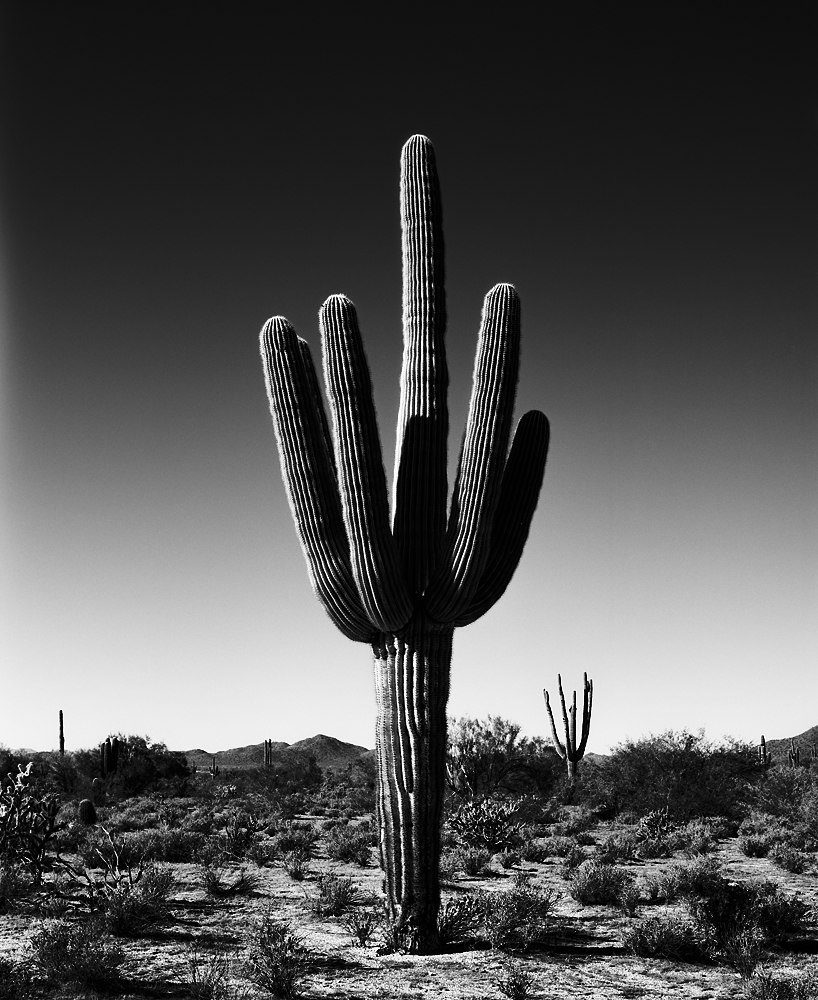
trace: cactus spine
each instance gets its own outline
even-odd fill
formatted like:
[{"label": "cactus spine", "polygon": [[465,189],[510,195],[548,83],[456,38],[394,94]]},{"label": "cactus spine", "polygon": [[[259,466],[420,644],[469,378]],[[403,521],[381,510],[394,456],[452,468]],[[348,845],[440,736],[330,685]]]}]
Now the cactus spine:
[{"label": "cactus spine", "polygon": [[764,734],[761,737],[761,743],[758,749],[758,761],[763,766],[767,766],[771,765],[772,755],[767,749]]},{"label": "cactus spine", "polygon": [[548,691],[544,688],[543,692],[550,722],[555,750],[560,757],[567,762],[568,777],[572,782],[576,777],[578,764],[585,752],[590,727],[593,696],[593,682],[588,680],[587,673],[584,673],[583,704],[581,732],[579,745],[577,745],[577,692],[573,691],[573,700],[571,708],[567,710],[560,676],[558,673],[558,683],[565,734],[564,744],[560,741],[550,703]]},{"label": "cactus spine", "polygon": [[61,756],[64,756],[65,752],[64,727],[63,726],[64,719],[63,718],[63,711],[59,709],[59,752]]},{"label": "cactus spine", "polygon": [[517,293],[510,284],[495,285],[484,301],[470,406],[451,507],[447,517],[447,371],[444,338],[446,316],[440,194],[433,149],[427,138],[415,135],[403,147],[401,165],[404,347],[391,519],[370,378],[353,303],[343,295],[330,296],[319,311],[324,369],[332,415],[332,439],[309,349],[283,317],[272,317],[261,332],[261,349],[284,483],[315,593],[333,622],[347,638],[372,645],[377,705],[376,744],[378,771],[377,814],[389,918],[396,945],[416,951],[432,951],[437,945],[440,833],[445,775],[446,718],[453,630],[481,617],[505,591],[522,554],[544,474],[549,428],[544,414],[532,410],[521,418],[508,451],[518,367],[520,314]]}]

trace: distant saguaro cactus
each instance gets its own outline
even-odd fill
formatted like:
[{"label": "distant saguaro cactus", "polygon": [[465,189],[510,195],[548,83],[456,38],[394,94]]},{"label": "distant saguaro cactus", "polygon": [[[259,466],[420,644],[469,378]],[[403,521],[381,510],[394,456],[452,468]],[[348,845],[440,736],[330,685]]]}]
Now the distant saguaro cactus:
[{"label": "distant saguaro cactus", "polygon": [[273,763],[273,753],[272,740],[264,740],[264,767],[271,767]]},{"label": "distant saguaro cactus", "polygon": [[211,765],[208,772],[213,778],[217,777],[220,773],[220,769],[217,765],[215,756],[212,756],[211,761]]},{"label": "distant saguaro cactus", "polygon": [[118,766],[120,746],[120,740],[116,737],[112,738],[108,737],[100,748],[101,776],[106,779],[116,772]]},{"label": "distant saguaro cactus", "polygon": [[788,762],[791,767],[798,767],[800,764],[800,750],[794,740],[795,739],[791,739],[790,747],[788,751]]},{"label": "distant saguaro cactus", "polygon": [[59,752],[62,757],[65,753],[64,726],[63,727],[64,720],[63,715],[63,711],[59,709]]},{"label": "distant saguaro cactus", "polygon": [[558,684],[562,710],[565,735],[564,744],[560,741],[550,703],[548,691],[544,689],[544,698],[550,721],[555,750],[560,757],[566,761],[569,779],[573,781],[576,776],[578,763],[584,755],[590,728],[593,696],[593,682],[588,680],[587,673],[584,673],[583,707],[581,731],[579,746],[577,742],[577,692],[573,692],[573,702],[571,708],[567,710],[560,676],[558,673]]},{"label": "distant saguaro cactus", "polygon": [[758,748],[758,762],[763,766],[770,766],[772,759],[772,755],[767,749],[765,738],[762,733],[761,742]]},{"label": "distant saguaro cactus", "polygon": [[391,517],[369,373],[353,303],[341,294],[329,297],[319,311],[324,369],[332,415],[332,441],[309,348],[283,316],[272,317],[262,329],[261,348],[284,483],[314,590],[333,622],[347,638],[372,645],[376,692],[377,813],[389,919],[395,944],[413,951],[434,951],[438,934],[440,829],[445,778],[446,718],[453,630],[483,616],[505,591],[520,559],[541,488],[549,437],[548,421],[538,410],[522,416],[508,452],[519,359],[520,308],[514,286],[499,283],[485,296],[466,431],[450,508],[447,515],[448,376],[444,339],[446,317],[440,193],[433,149],[427,137],[415,135],[403,146],[401,164],[404,349]]}]

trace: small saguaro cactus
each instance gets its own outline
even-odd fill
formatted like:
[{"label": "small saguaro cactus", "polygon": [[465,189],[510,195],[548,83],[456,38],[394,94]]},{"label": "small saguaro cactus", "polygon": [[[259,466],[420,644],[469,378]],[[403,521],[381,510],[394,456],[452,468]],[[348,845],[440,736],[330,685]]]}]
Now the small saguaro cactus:
[{"label": "small saguaro cactus", "polygon": [[376,694],[377,821],[392,944],[418,953],[435,950],[438,938],[440,832],[445,781],[446,719],[453,632],[485,614],[505,591],[521,557],[543,478],[549,435],[548,420],[537,410],[522,416],[508,451],[519,363],[520,306],[514,286],[498,283],[485,297],[466,429],[450,506],[447,512],[448,374],[444,339],[446,320],[441,202],[433,147],[427,138],[416,134],[404,146],[401,159],[401,207],[404,341],[391,516],[369,372],[353,302],[341,294],[328,297],[319,313],[325,375],[334,429],[330,432],[309,348],[283,316],[272,317],[261,331],[261,349],[284,482],[314,591],[334,624],[351,640],[369,644],[373,650]]},{"label": "small saguaro cactus", "polygon": [[550,703],[548,691],[544,688],[543,692],[551,726],[555,750],[559,756],[566,761],[569,779],[573,781],[576,776],[578,763],[582,758],[585,752],[590,727],[593,696],[593,682],[588,680],[587,673],[584,673],[583,706],[581,731],[579,746],[577,742],[577,692],[573,691],[573,700],[571,708],[567,710],[560,676],[558,673],[558,683],[565,733],[565,743],[560,741]]},{"label": "small saguaro cactus", "polygon": [[767,749],[766,742],[763,734],[761,737],[761,742],[758,748],[758,761],[763,766],[767,766],[771,765],[772,755]]},{"label": "small saguaro cactus", "polygon": [[273,763],[273,753],[272,740],[264,740],[264,767],[271,767]]},{"label": "small saguaro cactus", "polygon": [[65,752],[64,728],[63,725],[64,720],[63,717],[63,711],[59,709],[59,750],[60,756],[64,756]]},{"label": "small saguaro cactus", "polygon": [[788,761],[791,767],[798,767],[800,764],[800,750],[794,740],[795,739],[791,739],[790,748],[788,751]]},{"label": "small saguaro cactus", "polygon": [[220,771],[219,767],[216,764],[216,760],[215,756],[211,756],[211,765],[208,773],[214,778],[219,775]]}]

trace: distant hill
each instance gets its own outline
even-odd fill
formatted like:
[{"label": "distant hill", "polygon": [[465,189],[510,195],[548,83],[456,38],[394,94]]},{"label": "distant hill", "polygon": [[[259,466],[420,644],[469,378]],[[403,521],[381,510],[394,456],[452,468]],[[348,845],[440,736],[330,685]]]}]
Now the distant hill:
[{"label": "distant hill", "polygon": [[[324,771],[336,772],[344,770],[347,766],[370,752],[364,747],[350,744],[322,734],[291,744],[283,742],[273,742],[273,761],[282,765],[295,756],[305,758],[314,757],[318,766]],[[264,766],[264,743],[210,753],[201,749],[183,751],[189,764],[199,770],[208,770],[214,757],[218,767],[239,769]]]},{"label": "distant hill", "polygon": [[[810,751],[813,746],[818,747],[818,724],[803,733],[792,738],[800,750],[802,763],[810,757]],[[772,754],[773,763],[787,762],[787,757],[790,746],[790,738],[775,740],[766,739],[767,750]]]}]

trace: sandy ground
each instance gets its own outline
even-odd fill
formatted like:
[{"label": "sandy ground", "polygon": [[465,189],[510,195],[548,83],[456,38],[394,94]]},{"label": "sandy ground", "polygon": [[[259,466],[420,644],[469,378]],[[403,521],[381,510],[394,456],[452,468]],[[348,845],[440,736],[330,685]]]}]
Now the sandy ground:
[{"label": "sandy ground", "polygon": [[[544,942],[513,956],[485,947],[473,947],[436,956],[378,955],[376,947],[356,947],[340,918],[319,918],[309,909],[308,900],[317,894],[315,876],[329,871],[352,878],[364,896],[378,897],[382,875],[375,865],[367,869],[330,861],[319,851],[304,882],[293,881],[280,866],[259,869],[260,885],[251,895],[222,900],[210,899],[198,883],[199,866],[182,864],[171,865],[177,880],[170,922],[140,937],[119,939],[126,955],[123,997],[169,996],[186,997],[187,953],[196,941],[205,948],[219,942],[235,947],[240,956],[243,934],[259,914],[271,906],[299,930],[315,961],[305,985],[304,997],[409,999],[440,996],[456,1000],[503,998],[495,982],[509,966],[522,966],[534,976],[533,997],[553,1000],[672,997],[676,1000],[724,1000],[745,995],[738,973],[722,966],[633,957],[622,945],[621,932],[631,921],[682,907],[640,904],[634,917],[626,917],[614,906],[580,906],[567,893],[559,859],[517,866],[531,873],[531,886],[553,888],[562,894]],[[790,875],[766,859],[745,858],[734,839],[721,842],[715,854],[729,878],[771,880],[791,894],[797,893],[818,911],[818,872]],[[765,967],[779,974],[818,969],[818,928],[813,924],[807,937],[791,948],[771,956]],[[17,913],[0,917],[0,953],[23,959],[29,954],[28,937],[40,922],[29,914]],[[498,868],[493,876],[444,883],[444,900],[453,894],[505,888],[513,875]],[[639,880],[666,867],[670,861],[627,862],[626,866]],[[238,960],[233,981],[237,996],[249,999],[264,995],[241,978]],[[608,825],[595,831],[597,836],[615,831]]]}]

